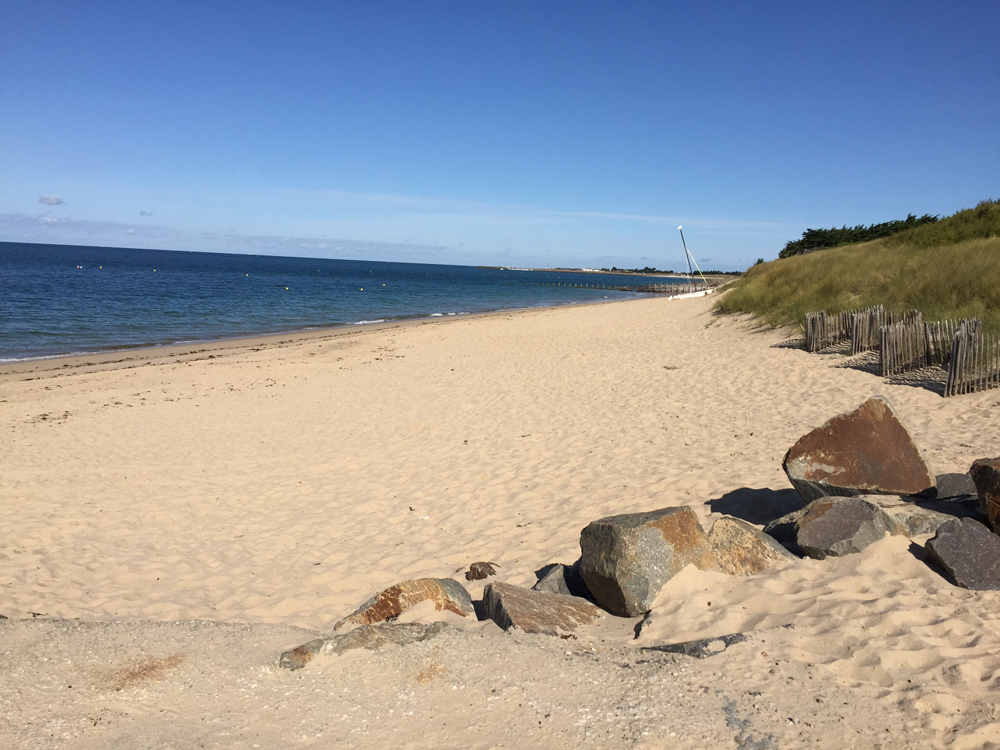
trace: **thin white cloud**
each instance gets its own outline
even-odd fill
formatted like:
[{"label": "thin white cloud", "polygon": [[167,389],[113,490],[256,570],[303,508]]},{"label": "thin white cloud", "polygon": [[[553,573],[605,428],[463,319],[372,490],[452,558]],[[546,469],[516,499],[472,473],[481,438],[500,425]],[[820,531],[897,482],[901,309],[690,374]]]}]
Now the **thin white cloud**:
[{"label": "thin white cloud", "polygon": [[39,196],[39,203],[48,206],[55,206],[64,204],[64,202],[59,195],[49,194],[44,194]]}]

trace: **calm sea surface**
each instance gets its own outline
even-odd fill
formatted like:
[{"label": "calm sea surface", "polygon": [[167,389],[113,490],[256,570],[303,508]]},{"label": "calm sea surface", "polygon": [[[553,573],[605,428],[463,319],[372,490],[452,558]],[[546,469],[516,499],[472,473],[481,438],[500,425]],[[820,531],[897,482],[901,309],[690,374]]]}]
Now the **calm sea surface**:
[{"label": "calm sea surface", "polygon": [[[647,283],[644,277],[505,270],[455,266],[28,244],[0,243],[0,361],[190,342],[412,318],[458,315],[498,310],[559,305],[638,296],[631,293],[557,286],[566,283],[621,284]],[[667,283],[661,277],[649,281]]]}]

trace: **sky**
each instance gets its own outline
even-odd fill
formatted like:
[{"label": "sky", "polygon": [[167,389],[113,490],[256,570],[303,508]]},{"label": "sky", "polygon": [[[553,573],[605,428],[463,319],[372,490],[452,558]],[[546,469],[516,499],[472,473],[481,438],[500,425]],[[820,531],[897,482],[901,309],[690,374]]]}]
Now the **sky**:
[{"label": "sky", "polygon": [[855,2],[401,2],[77,3],[0,0],[0,240],[488,265],[684,268],[678,225],[703,269],[742,270],[761,257],[769,260],[807,228],[879,222],[927,213],[945,215],[1000,195],[1000,2]]}]

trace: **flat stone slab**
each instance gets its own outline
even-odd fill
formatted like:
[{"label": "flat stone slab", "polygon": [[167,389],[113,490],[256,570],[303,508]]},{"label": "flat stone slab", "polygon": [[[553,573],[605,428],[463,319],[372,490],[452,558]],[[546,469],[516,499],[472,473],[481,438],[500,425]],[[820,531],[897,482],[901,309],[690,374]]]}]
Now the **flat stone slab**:
[{"label": "flat stone slab", "polygon": [[596,602],[612,613],[626,617],[641,615],[648,610],[665,583],[690,563],[703,570],[721,570],[706,536],[693,510],[688,507],[674,507],[649,512],[611,516],[591,523],[581,531],[580,573]]},{"label": "flat stone slab", "polygon": [[702,659],[722,653],[731,645],[749,640],[748,635],[741,633],[735,633],[714,638],[709,638],[642,648],[641,651],[653,651],[683,654],[698,659]]},{"label": "flat stone slab", "polygon": [[465,587],[453,579],[424,578],[404,582],[390,587],[378,593],[359,607],[355,612],[335,624],[334,631],[349,625],[368,625],[396,618],[404,611],[428,599],[433,602],[437,611],[447,610],[464,617],[475,612],[471,598]]},{"label": "flat stone slab", "polygon": [[998,529],[998,518],[1000,518],[1000,457],[996,458],[985,458],[977,460],[973,463],[970,472],[972,478],[975,485],[981,506],[993,529]]},{"label": "flat stone slab", "polygon": [[984,525],[971,519],[956,519],[941,526],[934,537],[924,545],[929,558],[945,569],[958,586],[973,590],[1000,590],[1000,538]]},{"label": "flat stone slab", "polygon": [[487,584],[483,594],[483,607],[486,615],[502,628],[508,630],[515,627],[525,632],[555,635],[566,635],[602,616],[601,610],[590,602],[582,598],[531,590],[499,582]]},{"label": "flat stone slab", "polygon": [[[895,496],[879,495],[867,495],[858,497],[882,508],[901,526],[906,535],[910,537],[935,533],[941,525],[962,516],[968,515],[966,509],[958,503],[950,503],[946,501],[923,501]],[[934,507],[943,507],[948,510],[954,510],[954,513],[940,512]]]},{"label": "flat stone slab", "polygon": [[796,524],[797,530],[796,542],[806,556],[816,559],[824,559],[828,557],[838,557],[859,552],[871,544],[882,539],[886,533],[897,535],[904,534],[903,528],[882,508],[859,497],[824,497],[809,504]]},{"label": "flat stone slab", "polygon": [[729,575],[750,575],[761,572],[772,566],[775,562],[798,559],[775,539],[741,519],[725,516],[715,521],[707,536],[721,569]]},{"label": "flat stone slab", "polygon": [[886,398],[875,395],[854,411],[836,416],[798,440],[788,451],[782,464],[789,479],[802,498],[808,502],[829,495],[854,496],[868,494],[914,495],[935,488],[935,477],[924,456]]},{"label": "flat stone slab", "polygon": [[363,648],[369,650],[377,650],[387,645],[402,645],[429,640],[442,632],[447,626],[443,621],[429,624],[407,623],[392,623],[362,626],[348,633],[327,638],[316,639],[281,654],[278,661],[281,667],[292,670],[301,669],[317,655],[340,654],[352,649]]},{"label": "flat stone slab", "polygon": [[556,564],[533,586],[531,590],[548,593],[582,597],[588,599],[593,598],[579,572],[580,561],[578,560],[571,566]]}]

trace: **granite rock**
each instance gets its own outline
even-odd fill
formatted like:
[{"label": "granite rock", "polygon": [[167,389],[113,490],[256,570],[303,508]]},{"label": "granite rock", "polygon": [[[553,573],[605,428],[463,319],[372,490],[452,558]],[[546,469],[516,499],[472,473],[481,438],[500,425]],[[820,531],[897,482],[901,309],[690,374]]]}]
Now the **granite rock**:
[{"label": "granite rock", "polygon": [[[918,499],[884,495],[865,495],[858,498],[882,507],[901,526],[906,535],[910,537],[935,533],[940,526],[967,512],[960,504],[941,501],[923,501]],[[958,513],[941,512],[934,507],[943,507],[948,510],[954,510]]]},{"label": "granite rock", "polygon": [[327,638],[316,639],[281,654],[279,661],[280,666],[294,671],[303,667],[318,654],[341,654],[349,650],[360,648],[376,650],[386,645],[403,645],[428,640],[441,633],[447,626],[443,621],[429,624],[407,623],[394,623],[362,626],[348,633]]},{"label": "granite rock", "polygon": [[981,523],[970,519],[955,519],[941,526],[934,537],[926,543],[925,549],[929,558],[945,569],[959,587],[975,590],[1000,590],[1000,538]]},{"label": "granite rock", "polygon": [[483,608],[487,617],[506,630],[516,627],[525,632],[555,635],[566,635],[602,616],[601,610],[590,602],[578,597],[535,591],[499,582],[487,584],[483,594]]},{"label": "granite rock", "polygon": [[808,502],[824,496],[854,496],[868,494],[911,495],[926,492],[935,486],[935,479],[922,452],[896,414],[888,400],[881,396],[873,396],[854,411],[836,416],[798,440],[788,451],[782,464],[789,479],[802,498]]},{"label": "granite rock", "polygon": [[447,610],[464,617],[475,612],[470,595],[461,584],[450,578],[442,579],[424,578],[404,582],[394,585],[378,593],[359,607],[355,612],[335,624],[334,629],[338,630],[349,625],[368,625],[397,618],[402,612],[428,599],[433,602],[437,611]]},{"label": "granite rock", "polygon": [[797,543],[805,555],[815,559],[824,559],[831,556],[838,557],[859,552],[869,545],[884,538],[884,534],[904,535],[904,529],[882,508],[859,497],[825,497],[814,501],[807,506],[797,523]]},{"label": "granite rock", "polygon": [[986,515],[990,524],[994,530],[998,530],[998,518],[1000,518],[1000,458],[985,458],[976,460],[969,471],[974,482],[982,509]]},{"label": "granite rock", "polygon": [[781,545],[778,541],[741,519],[726,516],[716,520],[707,536],[722,571],[731,575],[751,575],[767,569],[777,561],[797,559]]},{"label": "granite rock", "polygon": [[663,585],[690,563],[703,570],[721,570],[705,534],[693,510],[688,507],[674,507],[649,512],[612,516],[592,522],[581,531],[580,574],[598,604],[618,616],[636,616],[648,611]]},{"label": "granite rock", "polygon": [[553,565],[545,575],[532,587],[533,591],[582,597],[588,599],[593,598],[579,572],[580,561],[578,559],[571,567],[560,564]]}]

